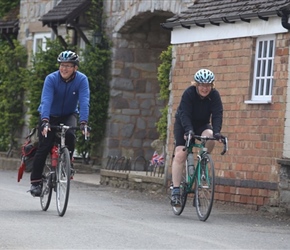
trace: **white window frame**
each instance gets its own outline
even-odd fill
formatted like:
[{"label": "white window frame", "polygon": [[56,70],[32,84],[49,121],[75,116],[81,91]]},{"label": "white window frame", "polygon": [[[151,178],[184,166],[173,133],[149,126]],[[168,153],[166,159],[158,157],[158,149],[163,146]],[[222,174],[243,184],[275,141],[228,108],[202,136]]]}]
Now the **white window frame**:
[{"label": "white window frame", "polygon": [[38,44],[39,40],[41,43],[41,47],[44,52],[46,49],[46,43],[47,39],[51,39],[51,32],[47,32],[45,33],[36,33],[34,34],[33,45],[33,52],[34,54],[39,51],[38,45],[39,43]]},{"label": "white window frame", "polygon": [[263,36],[257,38],[256,44],[255,63],[254,68],[253,83],[251,100],[244,102],[249,104],[254,103],[271,103],[272,99],[273,84],[274,78],[273,76],[274,72],[275,43],[276,38],[275,35],[269,35]]}]

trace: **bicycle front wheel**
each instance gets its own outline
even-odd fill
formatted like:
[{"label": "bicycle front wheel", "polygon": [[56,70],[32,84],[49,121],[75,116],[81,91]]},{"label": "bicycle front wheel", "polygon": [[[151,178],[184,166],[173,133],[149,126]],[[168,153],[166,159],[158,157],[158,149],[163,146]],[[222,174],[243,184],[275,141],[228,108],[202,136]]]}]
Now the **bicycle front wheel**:
[{"label": "bicycle front wheel", "polygon": [[69,198],[70,184],[71,167],[69,150],[66,148],[62,148],[59,157],[59,162],[58,164],[56,174],[57,172],[57,180],[56,197],[56,201],[57,209],[59,216],[63,216],[65,214],[67,207]]},{"label": "bicycle front wheel", "polygon": [[43,172],[42,176],[43,182],[43,186],[42,193],[40,197],[40,202],[42,210],[45,211],[49,208],[52,194],[52,176],[51,161],[51,157],[50,153],[47,157]]},{"label": "bicycle front wheel", "polygon": [[172,206],[172,210],[175,215],[181,215],[181,214],[183,211],[185,207],[187,199],[187,186],[186,182],[181,182],[180,187],[180,205],[176,206]]},{"label": "bicycle front wheel", "polygon": [[208,218],[211,212],[213,204],[214,199],[215,183],[215,173],[213,159],[212,161],[211,155],[207,154],[205,154],[202,158],[200,164],[199,170],[196,179],[195,194],[195,198],[194,202],[198,216],[201,221],[206,221]]}]

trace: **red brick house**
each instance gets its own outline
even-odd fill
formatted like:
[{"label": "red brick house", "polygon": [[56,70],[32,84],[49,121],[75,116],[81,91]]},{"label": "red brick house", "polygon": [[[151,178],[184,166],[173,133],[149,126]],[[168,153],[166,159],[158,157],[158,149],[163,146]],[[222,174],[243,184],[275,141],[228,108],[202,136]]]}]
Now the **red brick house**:
[{"label": "red brick house", "polygon": [[[168,151],[172,155],[173,145],[173,130],[174,116],[181,96],[185,88],[189,86],[195,72],[201,68],[209,68],[216,74],[215,84],[222,97],[224,108],[224,117],[222,133],[229,137],[229,151],[224,157],[219,154],[223,148],[220,144],[216,146],[213,154],[216,170],[217,182],[215,200],[242,204],[256,208],[260,206],[284,208],[287,212],[290,206],[289,173],[285,159],[290,158],[289,136],[290,128],[289,118],[290,113],[289,98],[289,54],[290,24],[288,20],[290,9],[290,1],[253,0],[249,1],[227,0],[220,1],[214,0],[198,0],[185,11],[167,20],[162,27],[171,31],[171,43],[173,47],[173,57],[170,112],[171,121],[169,126]],[[170,168],[167,173],[172,173]]]}]

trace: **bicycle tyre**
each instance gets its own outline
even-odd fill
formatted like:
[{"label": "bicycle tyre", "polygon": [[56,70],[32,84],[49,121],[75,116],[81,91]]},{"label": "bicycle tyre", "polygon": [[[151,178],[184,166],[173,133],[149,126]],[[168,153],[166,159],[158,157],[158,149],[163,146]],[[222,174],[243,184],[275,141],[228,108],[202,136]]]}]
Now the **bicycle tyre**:
[{"label": "bicycle tyre", "polygon": [[69,151],[65,146],[63,149],[62,147],[59,157],[59,164],[58,162],[56,173],[57,173],[56,200],[57,209],[59,216],[63,216],[65,213],[67,208],[69,197],[70,185],[71,171],[70,156]]},{"label": "bicycle tyre", "polygon": [[50,153],[47,157],[43,172],[42,178],[43,180],[43,186],[42,193],[40,197],[40,201],[41,207],[43,211],[47,211],[50,205],[52,194],[52,187],[51,162],[51,156]]},{"label": "bicycle tyre", "polygon": [[208,218],[211,212],[213,204],[214,199],[215,185],[215,173],[213,159],[212,161],[211,155],[208,154],[204,154],[201,160],[200,165],[201,163],[199,170],[200,176],[200,180],[196,179],[195,194],[195,198],[194,202],[196,209],[196,211],[198,216],[201,221],[206,221]]},{"label": "bicycle tyre", "polygon": [[181,202],[180,206],[172,206],[172,210],[175,215],[181,215],[185,207],[187,199],[187,184],[185,182],[181,182],[180,187],[180,194]]}]

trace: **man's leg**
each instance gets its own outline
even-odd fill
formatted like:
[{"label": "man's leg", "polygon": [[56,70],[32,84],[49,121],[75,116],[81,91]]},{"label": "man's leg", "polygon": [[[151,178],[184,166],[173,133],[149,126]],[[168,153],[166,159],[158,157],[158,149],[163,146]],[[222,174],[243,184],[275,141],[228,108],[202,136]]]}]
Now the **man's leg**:
[{"label": "man's leg", "polygon": [[[66,139],[66,144],[70,153],[71,165],[71,177],[72,179],[75,173],[75,169],[74,169],[72,161],[73,157],[73,153],[75,149],[75,140],[76,142],[75,130],[70,129],[66,132],[65,141]],[[77,127],[77,118],[75,114],[73,114],[64,118],[63,122],[65,125]]]},{"label": "man's leg", "polygon": [[186,153],[187,152],[183,151],[184,146],[177,146],[175,149],[175,155],[173,159],[172,168],[172,178],[173,186],[175,187],[179,187],[180,185],[181,180],[182,176],[182,171],[183,171],[186,158]]},{"label": "man's leg", "polygon": [[40,196],[42,189],[42,174],[45,162],[48,154],[51,148],[52,143],[54,139],[54,135],[52,132],[48,132],[47,137],[42,136],[40,129],[40,125],[39,124],[38,134],[39,140],[39,144],[34,157],[33,167],[30,178],[32,186],[31,187],[30,191],[33,196]]},{"label": "man's leg", "polygon": [[186,153],[187,152],[183,151],[184,146],[177,146],[175,149],[175,151],[172,166],[172,176],[173,188],[172,192],[171,205],[176,206],[176,205],[180,205],[180,185],[182,178],[182,173],[184,168],[186,157]]},{"label": "man's leg", "polygon": [[[211,153],[214,148],[215,144],[215,141],[213,140],[209,140],[205,143],[207,144],[205,145],[207,149],[208,153]],[[207,129],[202,132],[202,136],[213,137],[213,131],[211,129]]]},{"label": "man's leg", "polygon": [[[67,145],[70,152],[71,158],[72,160],[72,156],[75,148],[76,135],[75,137],[75,130],[69,129],[66,133],[66,145]],[[77,118],[75,114],[73,114],[64,118],[62,121],[65,125],[72,126],[76,127],[77,125]]]}]

